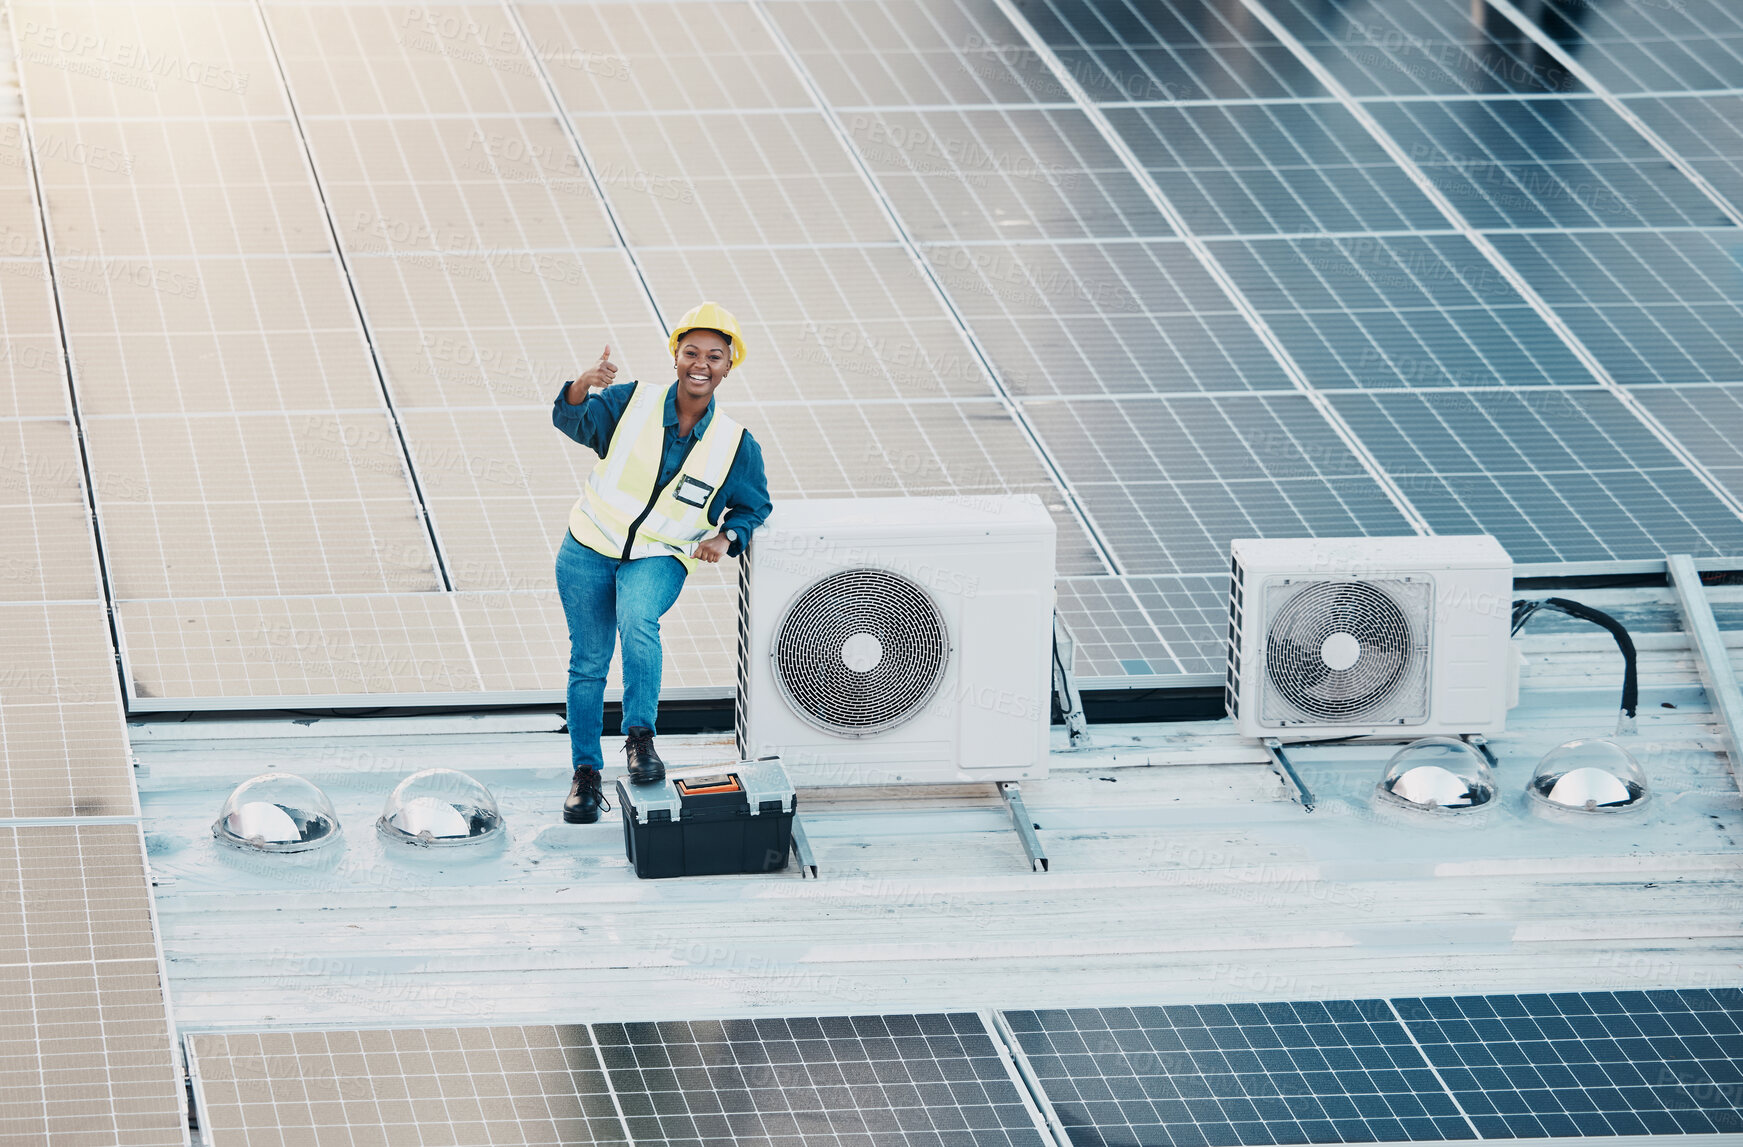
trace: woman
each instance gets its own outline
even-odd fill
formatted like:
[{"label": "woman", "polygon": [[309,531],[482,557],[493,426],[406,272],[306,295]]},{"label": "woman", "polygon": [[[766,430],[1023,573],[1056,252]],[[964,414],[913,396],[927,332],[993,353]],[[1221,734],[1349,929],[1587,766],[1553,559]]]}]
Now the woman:
[{"label": "woman", "polygon": [[751,434],[713,405],[713,393],[747,352],[734,316],[710,301],[685,314],[669,339],[677,379],[673,384],[617,383],[608,345],[595,365],[565,385],[552,406],[555,426],[601,456],[573,510],[556,562],[556,577],[572,643],[566,704],[574,774],[562,814],[568,823],[595,823],[604,804],[601,775],[604,684],[614,645],[621,635],[624,693],[622,725],[631,783],[662,781],[665,769],[654,747],[662,662],[659,619],[675,602],[687,575],[698,564],[738,555],[771,509],[761,451]]}]

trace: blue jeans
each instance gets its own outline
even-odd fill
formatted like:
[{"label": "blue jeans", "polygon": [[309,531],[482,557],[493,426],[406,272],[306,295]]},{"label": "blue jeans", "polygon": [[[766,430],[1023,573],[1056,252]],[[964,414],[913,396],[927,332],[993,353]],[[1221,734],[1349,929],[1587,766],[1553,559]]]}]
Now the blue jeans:
[{"label": "blue jeans", "polygon": [[556,560],[556,580],[571,640],[567,695],[567,716],[574,768],[602,768],[603,702],[606,677],[616,640],[621,636],[624,695],[622,726],[655,728],[662,670],[660,619],[675,603],[686,579],[686,569],[676,558],[662,556],[625,561],[601,555],[566,533]]}]

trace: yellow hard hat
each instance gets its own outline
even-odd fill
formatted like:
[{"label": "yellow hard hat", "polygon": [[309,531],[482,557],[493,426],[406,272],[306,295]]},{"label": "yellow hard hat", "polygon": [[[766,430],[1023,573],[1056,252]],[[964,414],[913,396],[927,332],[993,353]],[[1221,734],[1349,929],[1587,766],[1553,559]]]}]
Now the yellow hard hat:
[{"label": "yellow hard hat", "polygon": [[733,315],[712,301],[705,301],[687,312],[675,326],[669,340],[670,351],[675,357],[681,336],[694,329],[709,329],[717,331],[728,337],[730,344],[731,366],[736,367],[747,356],[743,336]]}]

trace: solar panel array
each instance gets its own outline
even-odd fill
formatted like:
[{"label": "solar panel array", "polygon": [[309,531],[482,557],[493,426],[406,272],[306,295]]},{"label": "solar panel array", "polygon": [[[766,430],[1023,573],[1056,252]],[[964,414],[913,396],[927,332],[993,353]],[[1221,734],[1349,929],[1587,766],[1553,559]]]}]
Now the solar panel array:
[{"label": "solar panel array", "polygon": [[122,164],[114,144],[14,116],[0,121],[0,529],[7,542],[0,565],[0,1140],[23,1143],[125,1142],[170,1147],[188,1142],[179,1055],[171,1035],[108,604],[108,584],[93,530],[91,490],[117,473],[92,466],[80,445],[90,425],[69,387],[62,315],[67,293],[89,300],[133,272],[91,256],[88,246],[52,264],[46,254],[41,198],[70,172]]},{"label": "solar panel array", "polygon": [[1743,998],[1736,989],[1282,1002],[1008,1012],[1005,1019],[1073,1144],[1122,1143],[1142,1147],[1219,1144],[1297,1144],[1743,1133],[1743,1106],[1736,1085],[1743,1062]]},{"label": "solar panel array", "polygon": [[293,1138],[317,1146],[366,1142],[521,1143],[534,1147],[596,1143],[864,1147],[1039,1147],[1049,1142],[1036,1107],[980,1015],[938,1014],[520,1027],[191,1034],[188,1043],[206,1139],[213,1147],[257,1147]]},{"label": "solar panel array", "polygon": [[[1723,1],[1549,0],[1532,20],[1506,0],[1102,0],[702,0],[407,7],[374,2],[102,3],[26,4],[14,25],[27,117],[0,134],[7,403],[6,466],[0,521],[31,544],[0,593],[43,591],[49,564],[81,567],[54,584],[111,605],[134,710],[559,696],[567,641],[551,571],[567,510],[593,459],[548,426],[551,398],[607,345],[630,377],[663,378],[667,325],[705,296],[739,315],[753,351],[723,396],[763,444],[774,498],[1037,492],[1060,524],[1059,606],[1079,638],[1079,675],[1101,684],[1196,683],[1220,667],[1220,620],[1211,602],[1231,537],[1487,531],[1528,563],[1743,554],[1743,502],[1728,424],[1740,401],[1743,23]],[[702,570],[666,626],[668,695],[725,695],[732,683],[731,567]],[[59,384],[64,341],[80,423],[70,423]],[[105,582],[86,560],[94,501]]]},{"label": "solar panel array", "polygon": [[992,1021],[974,1013],[417,1029],[194,1033],[187,1040],[203,1135],[213,1147],[361,1142],[723,1144],[793,1147],[1001,1147],[1049,1144],[1185,1147],[1743,1134],[1743,1000],[1736,988],[1091,1008],[1004,1012]]}]

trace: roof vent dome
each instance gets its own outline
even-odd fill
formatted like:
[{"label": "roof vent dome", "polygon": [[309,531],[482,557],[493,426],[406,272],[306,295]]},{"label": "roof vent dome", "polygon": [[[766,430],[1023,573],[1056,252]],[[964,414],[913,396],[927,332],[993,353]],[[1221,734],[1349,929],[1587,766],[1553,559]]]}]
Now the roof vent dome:
[{"label": "roof vent dome", "polygon": [[384,838],[422,846],[445,846],[475,844],[501,836],[504,825],[495,799],[482,783],[462,771],[431,767],[408,776],[390,792],[376,827]]},{"label": "roof vent dome", "polygon": [[340,836],[340,826],[330,800],[322,790],[304,778],[290,773],[266,773],[241,783],[231,792],[212,828],[213,836],[223,843],[240,848],[273,853],[291,853],[307,851],[330,844]]},{"label": "roof vent dome", "polygon": [[1610,814],[1632,810],[1644,804],[1650,795],[1645,775],[1635,758],[1615,741],[1604,739],[1577,739],[1552,749],[1541,760],[1526,791],[1533,800],[1547,806],[1584,813]]},{"label": "roof vent dome", "polygon": [[1376,790],[1376,798],[1383,802],[1433,812],[1458,813],[1485,806],[1492,800],[1495,790],[1493,775],[1487,760],[1479,750],[1464,741],[1449,737],[1426,737],[1408,744],[1393,755]]}]

